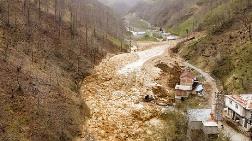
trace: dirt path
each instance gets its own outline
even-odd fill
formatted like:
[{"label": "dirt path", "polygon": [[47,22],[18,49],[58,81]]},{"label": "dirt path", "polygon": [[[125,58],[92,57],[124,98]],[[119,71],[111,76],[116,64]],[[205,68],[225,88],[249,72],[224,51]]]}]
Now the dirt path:
[{"label": "dirt path", "polygon": [[212,106],[212,110],[214,113],[215,109],[215,105],[216,105],[214,98],[215,100],[215,93],[219,92],[218,91],[217,85],[215,80],[214,77],[213,79],[211,75],[198,68],[187,62],[183,62],[184,66],[191,68],[200,74],[205,78],[207,85],[208,83],[211,87],[211,91],[209,95],[210,95],[209,104],[210,105]]}]

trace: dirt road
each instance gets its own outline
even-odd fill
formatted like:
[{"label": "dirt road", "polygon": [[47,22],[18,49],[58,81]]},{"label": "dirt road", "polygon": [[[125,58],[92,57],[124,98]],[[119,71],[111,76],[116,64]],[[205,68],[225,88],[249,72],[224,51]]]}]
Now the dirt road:
[{"label": "dirt road", "polygon": [[141,51],[134,53],[137,55],[138,59],[135,61],[129,64],[128,64],[119,70],[119,74],[125,75],[129,75],[130,73],[135,72],[140,73],[141,70],[143,65],[149,60],[153,58],[161,55],[164,54],[164,53],[167,49],[167,43],[162,43],[164,44],[160,44],[156,47],[152,48],[142,51]]}]

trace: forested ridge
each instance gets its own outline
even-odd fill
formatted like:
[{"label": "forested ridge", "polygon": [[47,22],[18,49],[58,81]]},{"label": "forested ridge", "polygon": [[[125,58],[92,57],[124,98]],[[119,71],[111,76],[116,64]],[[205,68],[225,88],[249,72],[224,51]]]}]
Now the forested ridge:
[{"label": "forested ridge", "polygon": [[71,140],[79,136],[82,130],[82,124],[89,113],[89,111],[79,94],[79,87],[84,77],[89,75],[94,66],[99,63],[104,56],[108,53],[115,53],[126,50],[123,41],[124,28],[120,19],[115,16],[111,10],[107,7],[94,0],[0,0],[0,6],[0,75],[0,140],[12,141],[17,140],[48,140]]}]

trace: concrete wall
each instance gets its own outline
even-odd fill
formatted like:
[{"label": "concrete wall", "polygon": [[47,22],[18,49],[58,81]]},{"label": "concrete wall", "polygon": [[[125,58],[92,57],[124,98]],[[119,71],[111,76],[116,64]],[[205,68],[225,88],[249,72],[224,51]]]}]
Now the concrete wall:
[{"label": "concrete wall", "polygon": [[[248,131],[249,131],[249,130],[252,126],[252,125],[250,125],[249,119],[251,118],[247,118],[239,117],[240,118],[239,123],[243,130]],[[233,120],[232,117],[233,119],[233,114],[232,109],[230,109],[232,110],[228,109],[227,114],[228,118],[232,119]],[[247,110],[246,111],[246,115],[247,117],[251,117],[250,113],[252,112]],[[235,113],[234,117],[238,116],[236,114]],[[232,121],[235,123],[237,121]]]},{"label": "concrete wall", "polygon": [[250,119],[252,115],[252,111],[250,110],[245,110],[245,117],[248,119]]},{"label": "concrete wall", "polygon": [[203,131],[204,133],[209,135],[210,134],[218,134],[218,127],[212,126],[214,127],[210,126],[205,127],[207,126],[203,126]]}]

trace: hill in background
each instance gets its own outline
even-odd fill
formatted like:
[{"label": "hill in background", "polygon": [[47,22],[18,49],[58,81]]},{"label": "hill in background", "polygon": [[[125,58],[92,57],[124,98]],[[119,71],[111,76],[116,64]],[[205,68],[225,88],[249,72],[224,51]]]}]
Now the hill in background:
[{"label": "hill in background", "polygon": [[110,7],[118,14],[122,16],[127,15],[130,9],[135,6],[141,2],[151,2],[154,0],[98,0],[102,3]]}]

